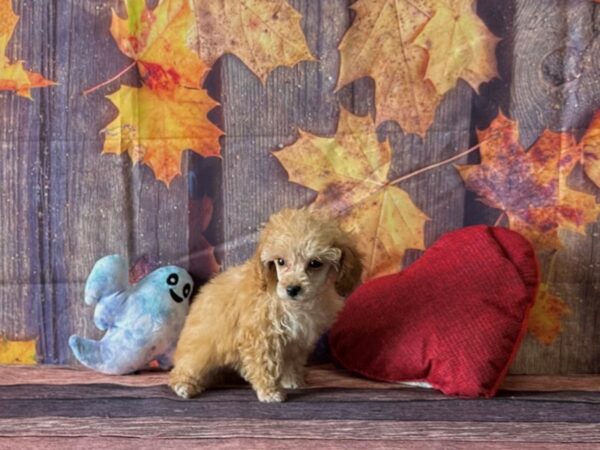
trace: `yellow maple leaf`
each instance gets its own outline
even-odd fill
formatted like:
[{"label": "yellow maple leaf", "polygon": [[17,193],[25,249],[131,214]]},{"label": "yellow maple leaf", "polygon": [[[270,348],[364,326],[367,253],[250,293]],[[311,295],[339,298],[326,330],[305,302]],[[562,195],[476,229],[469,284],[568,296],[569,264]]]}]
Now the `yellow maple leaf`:
[{"label": "yellow maple leaf", "polygon": [[530,312],[528,323],[528,330],[537,341],[548,346],[553,344],[560,333],[562,329],[561,324],[561,318],[571,312],[569,308],[564,301],[550,293],[546,284],[542,283],[539,288],[536,300]]},{"label": "yellow maple leaf", "polygon": [[481,163],[476,165],[463,165],[458,168],[467,188],[479,194],[483,203],[506,212],[510,228],[521,233],[539,248],[556,249],[561,248],[559,230],[563,229],[585,234],[587,225],[596,221],[600,212],[600,206],[593,195],[571,189],[568,185],[568,178],[580,158],[580,151],[572,135],[565,133],[558,133],[546,130],[527,152],[519,143],[518,124],[500,113],[487,130],[477,131],[480,143]]},{"label": "yellow maple leaf", "polygon": [[243,61],[264,83],[271,70],[278,66],[291,66],[305,60],[314,60],[307,45],[300,25],[301,15],[284,0],[193,0],[193,4],[198,26],[198,51],[201,57],[208,65],[212,65],[218,58],[227,53],[233,53]]},{"label": "yellow maple leaf", "polygon": [[120,113],[103,131],[105,138],[103,152],[119,154],[127,151],[134,162],[143,162],[151,167],[157,179],[169,185],[173,178],[181,173],[182,150],[189,149],[204,156],[218,156],[220,152],[218,139],[223,134],[217,127],[206,119],[202,120],[216,104],[202,89],[173,88],[168,91],[154,90],[145,86],[139,87],[122,86],[117,92],[107,96],[118,109]]},{"label": "yellow maple leaf", "polygon": [[288,172],[291,181],[319,192],[313,207],[331,212],[339,219],[342,226],[356,234],[359,249],[365,257],[366,279],[400,270],[405,251],[410,248],[424,250],[424,224],[427,219],[426,215],[418,209],[405,191],[389,183],[388,174],[390,169],[392,153],[388,142],[379,142],[374,124],[371,119],[354,116],[342,110],[336,135],[332,138],[319,137],[302,132],[298,141],[289,147],[274,154]]},{"label": "yellow maple leaf", "polygon": [[56,84],[46,79],[38,73],[30,72],[24,69],[22,60],[11,64],[6,55],[6,50],[19,18],[12,9],[11,0],[0,0],[0,91],[5,90],[15,91],[19,95],[27,98],[31,98],[30,89],[44,87]]},{"label": "yellow maple leaf", "polygon": [[600,110],[594,116],[581,142],[581,146],[583,154],[584,169],[589,178],[600,188]]},{"label": "yellow maple leaf", "polygon": [[494,49],[498,40],[485,26],[473,10],[473,0],[358,0],[352,7],[356,13],[356,18],[340,43],[341,63],[338,89],[362,77],[371,76],[375,82],[376,124],[389,120],[396,120],[405,132],[424,136],[434,120],[435,113],[443,95],[455,85],[460,77],[477,89],[481,83],[497,75]]},{"label": "yellow maple leaf", "polygon": [[13,341],[2,338],[0,338],[0,364],[13,364],[32,365],[36,364],[36,340],[22,341]]},{"label": "yellow maple leaf", "polygon": [[145,0],[125,0],[127,19],[121,19],[113,9],[110,32],[123,53],[136,61],[142,78],[145,84],[154,89],[169,89],[173,86],[199,87],[200,81],[208,69],[187,43],[194,42],[195,19],[188,0],[161,0],[153,11],[147,8]]},{"label": "yellow maple leaf", "polygon": [[495,54],[495,48],[500,39],[491,33],[474,11],[474,0],[446,0],[437,2],[435,6],[435,14],[415,40],[414,43],[428,50],[429,56],[425,78],[432,81],[439,94],[444,94],[455,86],[460,77],[465,80],[477,91],[480,84],[498,76]]},{"label": "yellow maple leaf", "polygon": [[434,119],[434,115],[441,98],[431,81],[424,79],[429,55],[426,50],[412,43],[433,15],[435,0],[359,0],[351,8],[357,13],[354,21],[340,43],[341,63],[338,89],[362,77],[370,76],[375,80],[376,124],[388,120],[396,120],[405,132],[424,136]]}]

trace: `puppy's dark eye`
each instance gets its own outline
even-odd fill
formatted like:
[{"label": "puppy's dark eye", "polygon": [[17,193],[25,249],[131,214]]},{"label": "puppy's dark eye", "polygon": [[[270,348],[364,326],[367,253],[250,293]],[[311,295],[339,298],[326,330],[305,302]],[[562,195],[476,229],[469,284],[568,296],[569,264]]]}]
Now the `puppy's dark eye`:
[{"label": "puppy's dark eye", "polygon": [[187,297],[190,293],[191,289],[191,285],[188,283],[187,282],[184,286],[183,291],[184,296]]},{"label": "puppy's dark eye", "polygon": [[309,268],[313,268],[314,269],[319,268],[323,266],[323,264],[321,261],[314,259],[309,262]]},{"label": "puppy's dark eye", "polygon": [[167,279],[167,284],[168,284],[173,286],[177,284],[179,280],[179,278],[177,274],[170,274]]},{"label": "puppy's dark eye", "polygon": [[279,266],[284,266],[285,264],[285,260],[281,258],[278,258],[276,261]]}]

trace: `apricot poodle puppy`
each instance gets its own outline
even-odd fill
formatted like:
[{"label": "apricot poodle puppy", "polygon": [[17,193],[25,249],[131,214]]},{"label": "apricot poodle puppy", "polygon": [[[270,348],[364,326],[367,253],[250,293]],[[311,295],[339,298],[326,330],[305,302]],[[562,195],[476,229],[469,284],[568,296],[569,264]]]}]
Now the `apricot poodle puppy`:
[{"label": "apricot poodle puppy", "polygon": [[254,256],[243,264],[225,271],[206,284],[195,298],[180,337],[174,357],[174,367],[170,375],[169,385],[180,397],[189,398],[198,394],[210,385],[216,374],[223,368],[233,368],[252,385],[261,402],[282,402],[285,398],[284,389],[294,389],[304,385],[304,366],[319,337],[331,325],[342,305],[342,299],[351,292],[360,281],[362,264],[352,238],[333,221],[318,216],[305,209],[296,210],[286,209],[273,215],[264,226]]}]

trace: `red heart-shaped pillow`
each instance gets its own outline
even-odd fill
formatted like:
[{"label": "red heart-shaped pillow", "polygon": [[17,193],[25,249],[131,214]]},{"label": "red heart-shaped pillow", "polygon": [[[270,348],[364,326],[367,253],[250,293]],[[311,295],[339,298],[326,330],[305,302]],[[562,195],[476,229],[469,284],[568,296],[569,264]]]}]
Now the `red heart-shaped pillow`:
[{"label": "red heart-shaped pillow", "polygon": [[508,229],[483,226],[474,226],[446,234],[427,250],[421,258],[403,272],[375,279],[362,285],[348,299],[330,333],[330,344],[333,355],[344,367],[370,378],[387,381],[425,381],[446,394],[474,397],[494,395],[504,377],[525,333],[528,313],[535,299],[538,283],[538,267],[533,248],[521,235]]}]

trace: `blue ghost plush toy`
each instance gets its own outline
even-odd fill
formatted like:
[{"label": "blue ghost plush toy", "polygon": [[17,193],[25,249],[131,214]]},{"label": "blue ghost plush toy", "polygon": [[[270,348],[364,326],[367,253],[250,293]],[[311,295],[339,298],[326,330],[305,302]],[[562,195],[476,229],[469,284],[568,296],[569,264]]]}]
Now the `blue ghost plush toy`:
[{"label": "blue ghost plush toy", "polygon": [[106,374],[127,374],[148,366],[151,361],[157,360],[161,368],[168,368],[171,364],[171,358],[188,311],[193,282],[190,276],[184,269],[174,266],[166,266],[153,271],[133,286],[129,284],[129,275],[127,261],[117,254],[99,259],[88,277],[85,288],[85,304],[95,305],[94,322],[99,329],[107,331],[100,341],[87,339],[74,335],[70,337],[69,344],[75,356],[83,365]]}]

